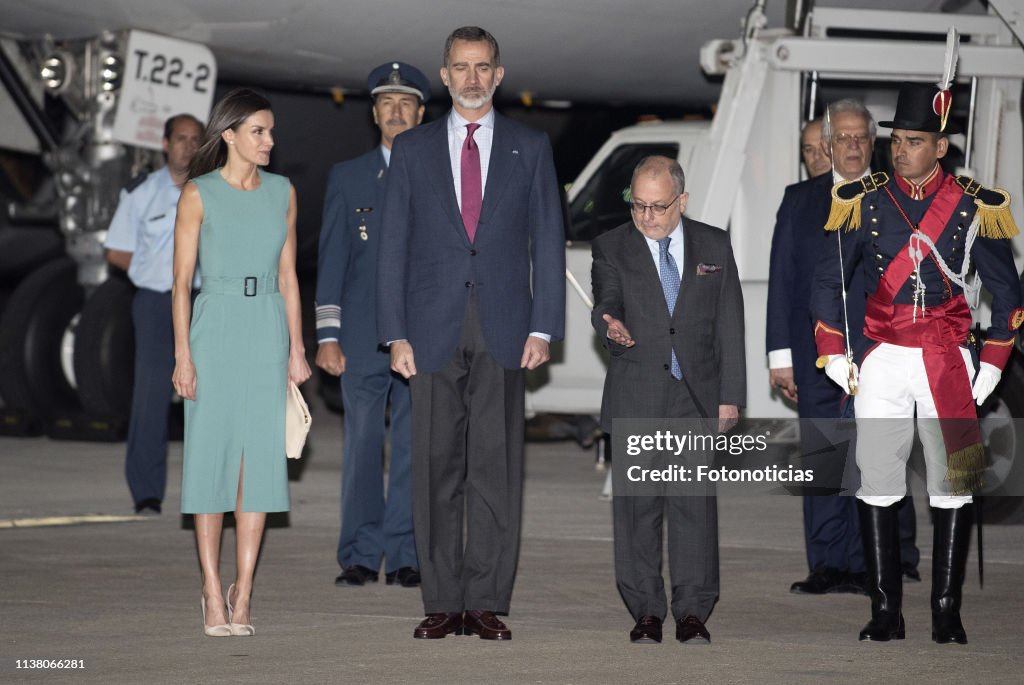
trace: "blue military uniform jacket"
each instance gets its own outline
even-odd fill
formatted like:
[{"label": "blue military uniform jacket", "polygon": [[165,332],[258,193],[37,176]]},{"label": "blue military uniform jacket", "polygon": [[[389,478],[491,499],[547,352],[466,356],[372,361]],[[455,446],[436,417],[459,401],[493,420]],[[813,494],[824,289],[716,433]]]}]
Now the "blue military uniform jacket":
[{"label": "blue military uniform jacket", "polygon": [[[861,215],[860,227],[853,231],[841,227],[843,270],[848,279],[858,267],[863,274],[868,294],[876,292],[883,274],[895,258],[906,249],[912,232],[911,224],[919,224],[939,193],[932,191],[921,199],[914,199],[895,181],[882,174],[873,174],[874,181],[867,179],[864,197],[859,200]],[[1022,322],[1020,282],[1013,259],[1009,240],[989,237],[982,231],[974,242],[971,258],[986,288],[992,295],[992,319],[980,358],[1002,369],[1008,358],[1016,333]],[[838,247],[833,239],[830,252],[817,272],[812,300],[812,312],[817,320],[816,335],[820,354],[835,353],[834,338],[842,332],[839,268],[825,268],[839,263]],[[936,250],[953,272],[959,273],[964,259],[964,246],[968,231],[977,211],[976,194],[983,190],[978,199],[990,192],[962,176],[963,182],[972,182],[975,195],[965,191],[959,198],[949,219],[935,242]],[[929,255],[921,262],[920,277],[925,285],[924,308],[939,306],[962,294],[962,289],[945,277],[933,256]],[[916,277],[912,274],[901,286],[893,301],[896,305],[913,305]],[[873,342],[866,339],[854,349],[856,360],[861,360]],[[940,173],[935,183],[941,186],[947,177]],[[861,182],[852,182],[844,186],[854,187]]]},{"label": "blue military uniform jacket", "polygon": [[330,172],[326,193],[319,244],[318,273],[316,295],[316,321],[318,341],[337,339],[346,358],[346,371],[363,375],[389,369],[389,354],[379,346],[376,337],[376,298],[377,260],[387,167],[382,151],[379,146],[364,155],[335,165]]},{"label": "blue military uniform jacket", "polygon": [[[789,348],[792,354],[794,379],[799,390],[798,412],[800,417],[815,418],[834,417],[840,415],[843,392],[814,364],[817,356],[810,305],[815,272],[824,257],[835,249],[836,234],[824,230],[831,203],[832,173],[822,175],[787,187],[779,209],[772,239],[767,311],[766,347],[768,352]],[[851,339],[857,348],[863,339],[865,292],[863,275],[857,270],[848,284],[847,314]],[[841,265],[836,261],[827,263],[823,268],[831,268],[838,274]]]}]

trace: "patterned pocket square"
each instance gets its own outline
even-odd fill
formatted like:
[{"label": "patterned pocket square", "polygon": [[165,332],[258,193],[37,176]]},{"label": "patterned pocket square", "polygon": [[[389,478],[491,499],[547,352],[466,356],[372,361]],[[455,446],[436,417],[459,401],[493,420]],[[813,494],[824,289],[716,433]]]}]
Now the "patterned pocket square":
[{"label": "patterned pocket square", "polygon": [[712,264],[698,263],[697,268],[697,276],[703,276],[721,271],[721,266],[716,264]]}]

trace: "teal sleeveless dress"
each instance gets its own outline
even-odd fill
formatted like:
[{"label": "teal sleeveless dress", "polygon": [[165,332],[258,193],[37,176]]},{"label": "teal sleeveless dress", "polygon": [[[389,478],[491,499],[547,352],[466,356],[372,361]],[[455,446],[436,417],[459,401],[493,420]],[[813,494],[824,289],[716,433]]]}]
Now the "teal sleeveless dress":
[{"label": "teal sleeveless dress", "polygon": [[190,331],[190,347],[197,374],[196,400],[185,400],[185,431],[181,511],[185,513],[217,513],[235,510],[239,477],[244,457],[243,511],[258,512],[288,511],[289,501],[284,436],[289,337],[283,301],[277,283],[279,257],[286,238],[290,184],[287,178],[260,170],[261,186],[251,191],[238,190],[224,180],[219,169],[191,180],[199,190],[203,208],[203,220],[199,234],[198,259],[203,275],[202,288],[194,303]]}]

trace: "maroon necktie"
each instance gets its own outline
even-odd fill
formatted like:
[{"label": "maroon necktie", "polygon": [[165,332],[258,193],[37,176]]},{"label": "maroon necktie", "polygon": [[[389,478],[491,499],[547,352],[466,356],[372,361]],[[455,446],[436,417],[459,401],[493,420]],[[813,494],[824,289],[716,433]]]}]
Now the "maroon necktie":
[{"label": "maroon necktie", "polygon": [[466,125],[468,132],[461,153],[461,211],[465,229],[470,242],[473,244],[480,216],[482,200],[482,191],[481,168],[479,148],[473,137],[474,131],[481,126],[476,123],[470,123]]}]

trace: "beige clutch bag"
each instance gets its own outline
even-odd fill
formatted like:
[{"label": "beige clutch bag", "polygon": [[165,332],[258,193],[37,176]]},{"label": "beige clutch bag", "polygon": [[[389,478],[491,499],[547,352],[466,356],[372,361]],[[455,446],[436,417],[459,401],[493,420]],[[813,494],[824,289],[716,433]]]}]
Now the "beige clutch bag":
[{"label": "beige clutch bag", "polygon": [[297,459],[301,457],[302,451],[311,426],[311,416],[307,405],[299,389],[293,382],[289,381],[287,390],[286,403],[285,450],[288,458]]}]

